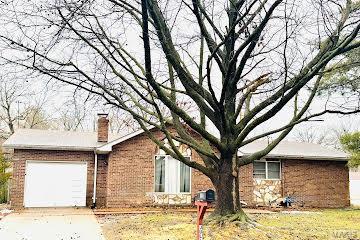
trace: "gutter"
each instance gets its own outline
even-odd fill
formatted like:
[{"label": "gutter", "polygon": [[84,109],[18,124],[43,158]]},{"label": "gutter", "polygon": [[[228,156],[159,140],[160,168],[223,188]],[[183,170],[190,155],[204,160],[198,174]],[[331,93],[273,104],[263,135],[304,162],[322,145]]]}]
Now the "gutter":
[{"label": "gutter", "polygon": [[73,151],[90,151],[94,150],[94,147],[86,147],[68,146],[64,146],[46,145],[27,145],[9,144],[3,144],[3,146],[2,147],[6,149],[14,149],[33,150],[50,150]]},{"label": "gutter", "polygon": [[[308,155],[310,156],[296,155],[281,155],[269,154],[263,157],[264,158],[268,158],[285,159],[283,158],[290,160],[308,160],[327,161],[348,161],[350,157],[341,156],[335,157],[337,156],[316,156]],[[242,153],[242,155],[238,154],[239,157],[242,157],[251,155],[253,153]]]},{"label": "gutter", "polygon": [[93,185],[93,195],[92,199],[93,201],[91,209],[92,207],[92,209],[96,208],[96,192],[97,178],[98,162],[98,155],[95,149],[94,154],[94,168]]}]

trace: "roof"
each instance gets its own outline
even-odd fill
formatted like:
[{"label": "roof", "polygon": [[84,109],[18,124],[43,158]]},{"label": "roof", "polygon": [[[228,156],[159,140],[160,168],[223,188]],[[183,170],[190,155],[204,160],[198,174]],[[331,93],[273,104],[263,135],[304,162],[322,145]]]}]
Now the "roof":
[{"label": "roof", "polygon": [[[18,129],[9,139],[4,142],[3,147],[7,148],[22,149],[33,149],[56,150],[69,150],[88,151],[92,151],[99,147],[105,144],[97,141],[97,132],[86,132],[64,131],[49,130],[27,129]],[[109,134],[109,140],[112,141],[119,138],[121,136],[117,134]]]},{"label": "roof", "polygon": [[[282,141],[266,156],[269,158],[281,158],[285,157],[293,159],[326,160],[348,160],[349,157],[348,154],[342,151],[328,148],[318,144],[312,143],[301,142],[289,141]],[[239,149],[239,155],[241,156],[248,155],[255,152],[262,150],[268,146],[268,141],[264,140],[257,140]]]},{"label": "roof", "polygon": [[[63,150],[92,151],[96,151],[99,153],[107,153],[111,152],[113,146],[145,132],[142,129],[128,134],[109,134],[109,143],[101,143],[97,142],[97,132],[85,132],[63,131],[47,130],[25,129],[19,129],[2,145],[6,148],[23,149]],[[282,141],[266,156],[269,158],[281,158],[319,160],[348,160],[349,156],[345,152],[333,149],[327,148],[318,144],[289,141]],[[239,156],[249,155],[250,154],[262,150],[268,145],[268,141],[261,140],[257,140],[239,149]]]}]

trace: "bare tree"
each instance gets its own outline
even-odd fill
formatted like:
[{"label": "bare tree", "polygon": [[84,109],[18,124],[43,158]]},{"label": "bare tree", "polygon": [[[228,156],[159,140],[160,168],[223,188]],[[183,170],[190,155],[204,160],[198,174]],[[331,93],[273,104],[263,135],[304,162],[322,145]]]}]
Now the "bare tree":
[{"label": "bare tree", "polygon": [[[319,112],[310,114],[308,110],[315,95],[326,66],[338,56],[359,47],[359,5],[349,0],[337,1],[318,0],[314,1],[276,0],[240,0],[220,2],[210,0],[168,1],[145,0],[137,1],[114,0],[92,1],[68,1],[58,0],[35,3],[17,0],[2,9],[1,20],[7,30],[0,34],[1,44],[4,49],[12,49],[1,56],[3,60],[33,70],[101,97],[108,104],[130,114],[149,137],[168,154],[189,166],[198,170],[210,178],[217,192],[216,214],[223,215],[238,213],[238,217],[232,219],[247,220],[246,216],[240,208],[237,177],[239,168],[266,155],[290,132],[295,125],[326,113],[350,114],[359,111],[358,105],[350,109],[325,109]],[[265,124],[294,100],[293,116],[282,125],[254,135],[254,129]],[[252,142],[273,134],[273,139],[265,149],[239,158],[237,156],[238,149]],[[177,142],[187,145],[200,155],[202,162],[191,161],[183,156],[177,147]],[[196,106],[202,116],[183,110],[187,102]],[[296,99],[301,89],[310,91],[307,98],[302,104]],[[155,137],[149,127],[154,127],[162,132],[166,141]],[[171,125],[174,131],[168,130]]]},{"label": "bare tree", "polygon": [[319,129],[315,127],[312,126],[305,129],[297,130],[294,135],[295,139],[296,140],[300,142],[304,142],[320,144],[325,144],[326,146],[327,134],[327,133],[323,131],[319,131]]},{"label": "bare tree", "polygon": [[86,104],[81,104],[77,101],[76,97],[73,96],[70,100],[66,101],[60,109],[59,108],[60,115],[55,121],[55,128],[57,128],[69,131],[83,130],[86,129],[86,118],[88,111],[87,107],[86,109]]},{"label": "bare tree", "polygon": [[40,93],[36,93],[30,89],[30,84],[25,79],[18,79],[14,76],[10,75],[6,75],[1,78],[0,85],[0,127],[2,124],[1,133],[6,137],[14,133],[17,128],[31,128],[46,129],[50,128],[50,115],[45,110],[45,104],[47,100],[46,94]]},{"label": "bare tree", "polygon": [[52,120],[51,118],[45,110],[41,105],[32,105],[27,107],[24,110],[21,115],[22,120],[19,127],[21,128],[36,129],[50,129],[52,126]]},{"label": "bare tree", "polygon": [[[27,89],[22,85],[20,81],[16,81],[13,79],[6,79],[3,77],[1,77],[0,82],[0,123],[1,123],[7,126],[3,131],[3,135],[9,135],[14,133],[16,126],[17,122],[19,122],[21,117],[20,116],[20,111],[19,106],[21,98],[28,96]],[[21,113],[23,113],[22,111],[21,109]]]},{"label": "bare tree", "polygon": [[113,111],[109,114],[110,130],[113,133],[119,134],[123,134],[131,132],[133,132],[139,129],[139,125],[137,123],[131,116],[132,115],[125,115],[121,110],[120,112],[115,109],[113,109]]},{"label": "bare tree", "polygon": [[359,131],[359,129],[358,122],[349,120],[346,124],[343,123],[341,124],[337,127],[333,127],[329,129],[330,133],[328,139],[328,145],[331,146],[336,149],[343,149],[343,147],[340,141],[341,137],[344,135],[349,134],[352,132]]},{"label": "bare tree", "polygon": [[344,135],[349,134],[358,130],[358,123],[355,121],[348,120],[346,124],[343,123],[341,124],[338,123],[336,126],[327,126],[322,128],[319,126],[311,126],[304,128],[296,129],[292,135],[292,138],[300,142],[316,143],[324,146],[336,149],[341,149],[343,148],[340,142],[340,138]]}]

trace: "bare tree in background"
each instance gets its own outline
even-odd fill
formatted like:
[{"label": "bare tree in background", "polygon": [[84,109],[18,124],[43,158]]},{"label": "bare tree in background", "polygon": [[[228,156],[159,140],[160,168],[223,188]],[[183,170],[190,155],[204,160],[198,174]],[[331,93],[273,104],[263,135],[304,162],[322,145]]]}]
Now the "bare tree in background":
[{"label": "bare tree in background", "polygon": [[0,134],[6,137],[14,133],[17,128],[29,128],[46,129],[50,128],[50,116],[45,110],[44,104],[46,103],[46,96],[39,96],[30,89],[27,81],[16,79],[12,77],[7,78],[2,76],[0,83]]},{"label": "bare tree in background", "polygon": [[120,112],[115,109],[109,113],[110,131],[115,134],[124,134],[128,133],[133,132],[139,129],[139,125],[137,123],[132,117],[131,115],[124,116],[124,114],[121,110]]},{"label": "bare tree in background", "polygon": [[[2,59],[8,63],[16,64],[102,97],[108,104],[130,114],[149,137],[168,154],[209,177],[218,193],[215,214],[224,215],[238,213],[231,219],[248,220],[240,207],[238,183],[238,171],[240,167],[265,156],[290,132],[295,125],[326,113],[350,114],[359,111],[359,104],[343,109],[326,108],[322,111],[310,114],[308,110],[315,96],[325,67],[340,55],[359,47],[359,3],[348,1],[240,0],[222,2],[193,0],[183,1],[159,1],[153,0],[131,1],[119,0],[65,1],[61,0],[29,2],[17,0],[3,7],[0,20],[3,26],[0,37],[3,50]],[[283,119],[282,127],[268,127],[266,131],[259,133],[255,131],[258,126],[265,124],[287,106],[294,107],[291,119]],[[246,156],[237,157],[238,149],[252,142],[270,135],[275,136],[266,148]],[[201,156],[202,162],[192,161],[182,155],[177,147],[177,141],[190,147]],[[183,104],[189,102],[196,106],[201,115],[186,111]],[[167,142],[155,137],[149,127],[154,127],[162,132]],[[301,89],[310,92],[304,102],[298,101],[298,94]],[[168,129],[170,124],[175,131]]]},{"label": "bare tree in background", "polygon": [[294,136],[295,140],[300,142],[304,142],[320,144],[326,144],[327,133],[323,131],[319,131],[319,129],[315,127],[311,126],[312,127],[308,127],[308,128],[295,131]]},{"label": "bare tree in background", "polygon": [[342,149],[340,141],[342,135],[350,133],[359,129],[356,122],[349,121],[346,125],[344,123],[337,126],[331,126],[324,129],[318,126],[312,126],[305,128],[296,129],[293,134],[292,138],[299,142],[305,142],[319,144],[328,147],[336,149]]},{"label": "bare tree in background", "polygon": [[73,97],[64,103],[59,110],[60,114],[60,116],[54,121],[56,126],[54,127],[56,128],[69,131],[83,130],[87,129],[86,125],[87,125],[85,120],[88,113],[88,110],[85,103],[79,103],[74,95]]},{"label": "bare tree in background", "polygon": [[26,107],[20,116],[21,116],[20,128],[37,129],[48,129],[52,128],[52,120],[51,116],[47,113],[43,106],[43,103],[37,102],[37,104]]},{"label": "bare tree in background", "polygon": [[0,82],[0,123],[7,126],[1,131],[3,135],[7,136],[14,133],[17,124],[20,120],[20,112],[19,108],[20,100],[24,97],[28,96],[27,89],[23,87],[21,83],[12,79],[6,79],[3,77],[1,77]]}]

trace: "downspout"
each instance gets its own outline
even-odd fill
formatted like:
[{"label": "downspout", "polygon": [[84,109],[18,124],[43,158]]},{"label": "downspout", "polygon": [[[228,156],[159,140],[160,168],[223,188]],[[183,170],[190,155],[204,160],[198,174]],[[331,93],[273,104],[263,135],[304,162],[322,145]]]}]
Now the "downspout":
[{"label": "downspout", "polygon": [[94,168],[93,185],[93,195],[92,199],[93,201],[91,209],[92,207],[92,209],[96,208],[96,193],[97,177],[98,161],[98,156],[96,152],[96,149],[94,152]]}]

